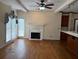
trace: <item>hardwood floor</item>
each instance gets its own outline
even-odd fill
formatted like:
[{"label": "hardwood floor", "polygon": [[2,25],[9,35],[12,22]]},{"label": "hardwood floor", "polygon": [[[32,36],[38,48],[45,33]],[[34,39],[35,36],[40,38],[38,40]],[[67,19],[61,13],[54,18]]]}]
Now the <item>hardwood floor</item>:
[{"label": "hardwood floor", "polygon": [[15,42],[10,45],[9,45],[4,48],[0,50],[0,59],[76,59],[75,56],[74,56],[67,51],[64,47],[60,41],[47,41],[49,40],[45,41],[46,40],[40,41],[30,41],[26,39],[17,39]]}]

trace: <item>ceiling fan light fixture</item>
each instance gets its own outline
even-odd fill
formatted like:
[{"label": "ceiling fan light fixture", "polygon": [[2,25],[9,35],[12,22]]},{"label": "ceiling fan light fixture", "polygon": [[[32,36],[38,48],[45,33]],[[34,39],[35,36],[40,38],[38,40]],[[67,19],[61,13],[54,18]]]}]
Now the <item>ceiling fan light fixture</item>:
[{"label": "ceiling fan light fixture", "polygon": [[39,7],[40,10],[44,10],[46,8],[44,7]]}]

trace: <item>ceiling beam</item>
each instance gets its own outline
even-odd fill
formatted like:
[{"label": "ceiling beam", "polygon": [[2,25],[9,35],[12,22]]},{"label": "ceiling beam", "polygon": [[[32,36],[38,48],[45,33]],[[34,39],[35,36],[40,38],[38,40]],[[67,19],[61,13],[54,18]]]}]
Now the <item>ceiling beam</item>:
[{"label": "ceiling beam", "polygon": [[68,0],[58,8],[54,11],[57,12],[58,12],[64,9],[70,4],[76,0]]},{"label": "ceiling beam", "polygon": [[16,0],[21,6],[23,8],[27,11],[29,11],[20,0]]}]

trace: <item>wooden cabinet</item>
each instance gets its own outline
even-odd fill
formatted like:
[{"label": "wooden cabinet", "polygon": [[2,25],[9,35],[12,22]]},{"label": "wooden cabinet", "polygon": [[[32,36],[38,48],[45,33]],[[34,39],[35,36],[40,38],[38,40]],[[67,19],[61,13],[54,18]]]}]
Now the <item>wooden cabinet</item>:
[{"label": "wooden cabinet", "polygon": [[62,32],[61,33],[61,41],[65,47],[66,47],[69,52],[76,56],[78,55],[78,38],[67,34]]},{"label": "wooden cabinet", "polygon": [[62,32],[60,34],[60,40],[67,40],[67,34]]},{"label": "wooden cabinet", "polygon": [[62,32],[60,34],[60,39],[61,41],[60,42],[64,45],[66,46],[67,44],[67,34]]},{"label": "wooden cabinet", "polygon": [[62,27],[68,27],[69,19],[69,15],[62,15],[61,26]]},{"label": "wooden cabinet", "polygon": [[69,51],[75,55],[77,55],[78,49],[78,39],[75,37],[69,35],[67,39],[67,47]]},{"label": "wooden cabinet", "polygon": [[74,55],[75,53],[77,57],[78,53],[78,38],[75,38],[74,43],[74,47],[75,45],[74,50]]}]

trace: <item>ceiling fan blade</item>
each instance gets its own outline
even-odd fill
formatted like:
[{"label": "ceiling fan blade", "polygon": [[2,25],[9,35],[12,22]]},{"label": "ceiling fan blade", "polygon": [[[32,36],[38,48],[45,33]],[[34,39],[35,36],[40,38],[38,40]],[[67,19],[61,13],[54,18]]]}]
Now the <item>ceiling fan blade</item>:
[{"label": "ceiling fan blade", "polygon": [[52,7],[49,7],[45,6],[45,8],[52,9]]},{"label": "ceiling fan blade", "polygon": [[54,6],[54,4],[52,3],[51,4],[47,4],[44,6]]},{"label": "ceiling fan blade", "polygon": [[40,3],[36,2],[36,4],[40,5]]}]

